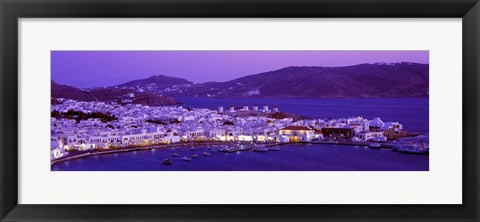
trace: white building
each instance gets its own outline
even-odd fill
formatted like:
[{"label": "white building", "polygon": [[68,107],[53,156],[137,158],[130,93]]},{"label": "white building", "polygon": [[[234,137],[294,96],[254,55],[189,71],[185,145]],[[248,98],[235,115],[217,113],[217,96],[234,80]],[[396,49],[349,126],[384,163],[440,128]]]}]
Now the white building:
[{"label": "white building", "polygon": [[174,131],[169,129],[169,130],[166,131],[166,134],[164,134],[164,139],[169,142],[171,143],[175,143],[180,142],[180,137],[178,133],[179,132]]},{"label": "white building", "polygon": [[315,138],[315,134],[314,130],[309,127],[303,126],[290,126],[280,129],[279,134],[285,136],[289,137],[289,141],[292,142],[310,141],[314,139]]},{"label": "white building", "polygon": [[356,135],[358,138],[364,141],[368,141],[377,138],[383,138],[384,136],[383,131],[371,131],[367,132],[361,132]]}]

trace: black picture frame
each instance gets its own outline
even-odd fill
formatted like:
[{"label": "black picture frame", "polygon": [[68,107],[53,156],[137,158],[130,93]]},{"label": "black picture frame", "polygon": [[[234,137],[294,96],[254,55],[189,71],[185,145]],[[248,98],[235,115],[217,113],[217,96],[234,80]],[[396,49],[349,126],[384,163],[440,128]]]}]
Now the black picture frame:
[{"label": "black picture frame", "polygon": [[[479,138],[479,77],[480,71],[479,48],[480,6],[477,0],[276,0],[221,0],[120,0],[116,1],[102,0],[98,1],[90,0],[0,0],[1,29],[0,90],[0,221],[153,221],[263,221],[397,221],[479,221]],[[18,91],[18,18],[52,18],[67,18],[86,17],[90,18],[151,17],[208,17],[219,18],[236,17],[283,18],[301,17],[308,18],[312,17],[409,18],[462,18],[463,52],[462,99],[463,147],[463,204],[459,205],[30,205],[18,204]]]}]

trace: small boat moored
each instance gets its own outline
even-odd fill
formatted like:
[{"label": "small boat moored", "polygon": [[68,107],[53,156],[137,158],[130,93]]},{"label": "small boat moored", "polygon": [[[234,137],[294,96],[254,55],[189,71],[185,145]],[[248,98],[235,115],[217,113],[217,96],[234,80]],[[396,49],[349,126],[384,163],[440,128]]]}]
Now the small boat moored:
[{"label": "small boat moored", "polygon": [[370,143],[369,146],[370,148],[375,149],[380,149],[381,148],[381,144],[380,143],[372,142],[374,143]]},{"label": "small boat moored", "polygon": [[163,162],[164,165],[172,165],[172,162],[168,159],[164,159]]},{"label": "small boat moored", "polygon": [[221,148],[219,151],[219,152],[230,153],[237,151],[236,150],[231,148],[225,147],[227,148]]},{"label": "small boat moored", "polygon": [[269,151],[280,151],[280,148],[277,146],[273,147],[268,148]]},{"label": "small boat moored", "polygon": [[406,148],[404,149],[397,149],[397,151],[402,153],[419,154],[428,154],[429,152],[428,150],[419,148]]},{"label": "small boat moored", "polygon": [[202,155],[205,156],[210,156],[210,153],[208,152],[203,152]]},{"label": "small boat moored", "polygon": [[256,152],[268,152],[268,149],[266,148],[260,147],[258,148],[254,148],[253,151]]},{"label": "small boat moored", "polygon": [[178,153],[174,153],[173,152],[172,157],[178,157],[180,155]]},{"label": "small boat moored", "polygon": [[193,159],[189,157],[183,157],[182,160],[185,161],[190,161]]},{"label": "small boat moored", "polygon": [[413,144],[409,145],[399,145],[395,147],[397,149],[395,150],[402,153],[419,154],[427,154],[429,153],[429,149],[428,145],[423,144],[421,145],[416,144]]}]

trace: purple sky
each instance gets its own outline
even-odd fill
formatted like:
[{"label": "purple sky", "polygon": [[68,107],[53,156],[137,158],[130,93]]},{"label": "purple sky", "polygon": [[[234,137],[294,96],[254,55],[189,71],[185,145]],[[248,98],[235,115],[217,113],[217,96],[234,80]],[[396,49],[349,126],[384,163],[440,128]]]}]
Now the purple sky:
[{"label": "purple sky", "polygon": [[52,80],[63,84],[67,84],[78,87],[108,86],[122,83],[132,80],[145,78],[154,75],[163,75],[179,77],[195,82],[218,81],[225,81],[248,75],[275,70],[290,66],[344,66],[364,63],[387,62],[406,62],[429,63],[429,51],[423,51],[262,51],[242,51],[233,50],[229,51],[51,51],[51,70]]}]

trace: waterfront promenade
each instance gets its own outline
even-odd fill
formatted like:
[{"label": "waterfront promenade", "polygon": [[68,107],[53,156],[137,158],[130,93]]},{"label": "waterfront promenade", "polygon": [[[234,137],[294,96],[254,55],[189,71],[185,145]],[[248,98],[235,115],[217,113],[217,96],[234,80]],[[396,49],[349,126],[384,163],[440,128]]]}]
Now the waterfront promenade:
[{"label": "waterfront promenade", "polygon": [[[143,146],[117,148],[106,150],[93,150],[82,152],[81,151],[64,157],[52,160],[51,165],[57,164],[57,163],[70,160],[97,155],[103,155],[116,153],[137,151],[155,149],[175,149],[186,148],[195,149],[199,147],[207,147],[216,151],[228,153],[251,150],[257,148],[268,148],[274,146],[293,144],[314,144],[333,145],[356,146],[369,146],[370,142],[353,141],[343,140],[317,140],[313,141],[292,143],[264,142],[231,141],[214,141],[192,142],[185,142],[169,144],[163,144]],[[381,148],[393,149],[393,145],[390,143],[380,143]]]},{"label": "waterfront promenade", "polygon": [[[190,146],[179,148],[171,148],[117,153],[106,155],[95,155],[57,163],[51,167],[51,171],[158,171],[162,172],[171,171],[373,171],[423,171],[428,170],[429,155],[412,155],[394,152],[389,149],[373,149],[363,146],[358,146],[331,144],[318,144],[284,143],[282,145],[273,147],[266,152],[256,152],[252,149],[244,151],[229,152],[217,152],[222,146],[213,147],[209,150],[207,146],[199,146],[192,150]],[[170,160],[172,164],[167,166],[162,163],[166,159]],[[191,161],[183,161],[184,157],[191,158]],[[206,151],[211,155],[203,155]],[[202,181],[190,181],[194,183]]]},{"label": "waterfront promenade", "polygon": [[[371,142],[353,141],[347,141],[329,140],[323,140],[321,141],[312,141],[300,142],[298,143],[309,144],[334,144],[338,145],[355,146],[369,146]],[[383,148],[393,148],[393,145],[392,145],[385,143],[380,143],[382,149]]]},{"label": "waterfront promenade", "polygon": [[[259,142],[255,143],[242,141],[206,141],[204,142],[185,142],[169,144],[163,144],[129,147],[115,148],[109,149],[81,151],[77,151],[76,153],[68,155],[64,157],[59,158],[51,160],[51,166],[60,162],[91,156],[111,154],[116,153],[138,151],[154,149],[166,149],[173,148],[171,149],[190,148],[201,147],[220,146],[220,148],[217,147],[216,150],[220,151],[221,148],[226,147],[234,147],[231,151],[242,151],[251,149],[255,147],[267,147],[279,145],[281,143],[271,142]],[[239,149],[238,146],[243,145],[250,147],[247,149]]]}]

